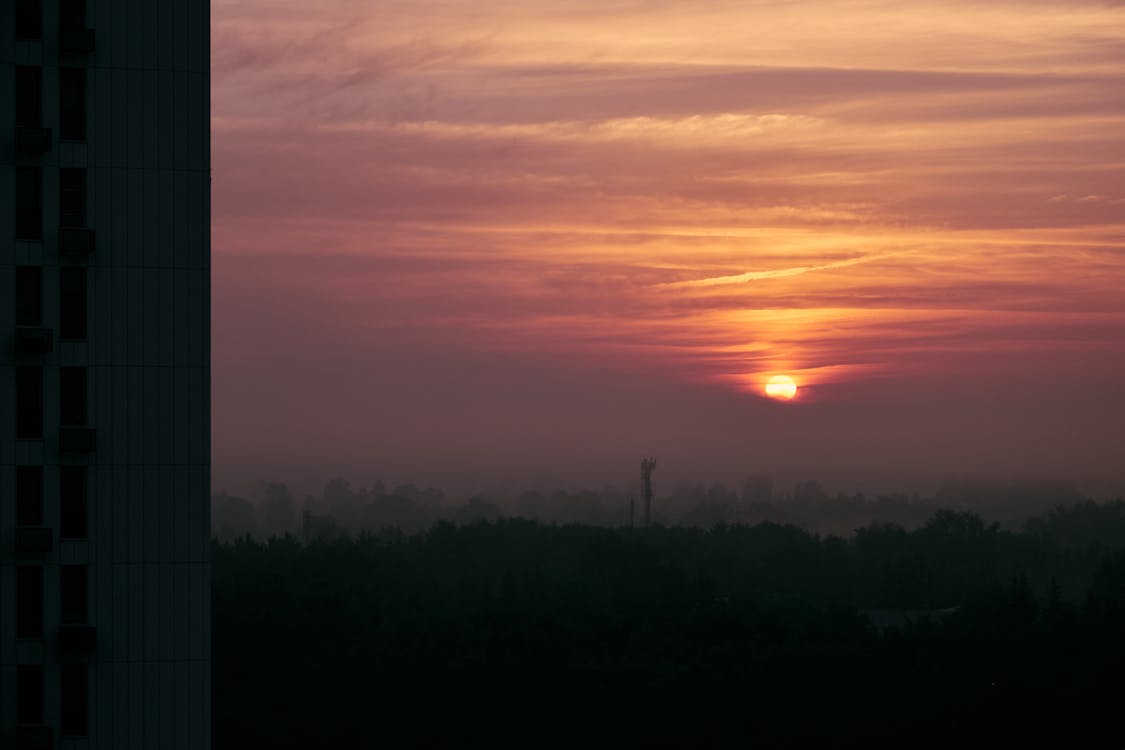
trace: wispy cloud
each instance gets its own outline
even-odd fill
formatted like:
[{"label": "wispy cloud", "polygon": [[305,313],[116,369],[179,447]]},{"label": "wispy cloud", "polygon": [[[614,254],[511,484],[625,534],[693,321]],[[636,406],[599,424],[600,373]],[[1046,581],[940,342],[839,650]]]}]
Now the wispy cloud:
[{"label": "wispy cloud", "polygon": [[672,289],[716,286],[732,284],[741,284],[752,281],[792,277],[802,275],[811,272],[834,269],[845,268],[879,259],[886,256],[874,255],[876,256],[863,256],[816,265],[809,265],[759,271],[750,271],[732,275],[719,276],[665,283],[658,286]]},{"label": "wispy cloud", "polygon": [[905,371],[1017,348],[1040,351],[1045,368],[1079,348],[1125,374],[1125,354],[1106,331],[1125,333],[1125,307],[1113,283],[1125,273],[1121,185],[1125,183],[1124,6],[1097,2],[921,3],[816,0],[808,3],[640,3],[401,0],[266,4],[221,0],[215,4],[215,242],[220,256],[270,258],[270,276],[310,296],[329,296],[342,321],[384,337],[399,329],[495,351],[544,353],[573,364],[644,358],[646,371],[746,383],[782,366],[827,380],[880,369]]}]

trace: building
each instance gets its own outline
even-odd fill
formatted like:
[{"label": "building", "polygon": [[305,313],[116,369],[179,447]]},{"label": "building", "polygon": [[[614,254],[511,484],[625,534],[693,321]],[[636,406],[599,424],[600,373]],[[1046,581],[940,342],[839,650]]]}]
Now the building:
[{"label": "building", "polygon": [[210,745],[209,386],[209,3],[204,0],[5,0],[0,16],[0,748],[204,748]]}]

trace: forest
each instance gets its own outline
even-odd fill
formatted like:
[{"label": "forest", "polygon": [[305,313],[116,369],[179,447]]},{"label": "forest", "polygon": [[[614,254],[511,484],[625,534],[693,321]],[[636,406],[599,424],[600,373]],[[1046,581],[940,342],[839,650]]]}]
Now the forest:
[{"label": "forest", "polygon": [[1122,747],[1125,731],[1119,719],[1125,646],[1125,501],[1104,504],[1082,501],[1054,508],[1013,531],[965,510],[940,509],[914,529],[886,521],[869,524],[844,537],[771,522],[634,528],[518,519],[441,521],[413,534],[397,529],[301,539],[291,535],[213,542],[214,747],[442,746],[486,742],[497,747],[617,743],[669,747],[854,745],[1000,745]]}]

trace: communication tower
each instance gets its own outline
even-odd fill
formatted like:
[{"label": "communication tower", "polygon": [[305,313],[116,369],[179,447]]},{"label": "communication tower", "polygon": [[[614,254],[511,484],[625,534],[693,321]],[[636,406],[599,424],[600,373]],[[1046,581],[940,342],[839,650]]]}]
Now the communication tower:
[{"label": "communication tower", "polygon": [[647,526],[651,524],[651,503],[653,494],[652,490],[651,477],[652,473],[656,466],[656,460],[653,458],[642,458],[641,465],[641,472],[643,492],[644,508],[644,525]]}]

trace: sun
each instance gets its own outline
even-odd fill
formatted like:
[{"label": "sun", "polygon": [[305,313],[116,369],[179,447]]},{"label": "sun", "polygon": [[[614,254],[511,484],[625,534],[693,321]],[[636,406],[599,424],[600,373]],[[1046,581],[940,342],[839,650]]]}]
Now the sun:
[{"label": "sun", "polygon": [[791,400],[797,395],[797,386],[794,380],[788,376],[784,375],[778,375],[770,378],[765,387],[765,391],[766,395],[772,398],[785,401]]}]

